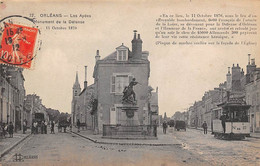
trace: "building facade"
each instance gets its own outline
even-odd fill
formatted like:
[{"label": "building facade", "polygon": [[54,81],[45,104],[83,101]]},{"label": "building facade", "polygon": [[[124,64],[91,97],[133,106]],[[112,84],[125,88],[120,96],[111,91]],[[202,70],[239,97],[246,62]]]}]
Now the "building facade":
[{"label": "building facade", "polygon": [[248,64],[247,82],[245,86],[245,90],[246,102],[247,104],[251,105],[249,112],[250,128],[251,132],[260,132],[260,68],[256,68],[256,66],[254,60],[252,62]]},{"label": "building facade", "polygon": [[[158,112],[158,102],[156,105],[156,100],[152,99],[152,103],[149,104],[149,97],[150,91],[149,87],[150,67],[150,63],[148,59],[149,52],[145,51],[142,51],[142,41],[139,33],[137,37],[136,30],[132,42],[132,51],[127,47],[123,44],[116,48],[114,52],[102,59],[100,59],[99,51],[97,51],[96,59],[96,63],[93,75],[95,87],[97,104],[97,114],[98,128],[101,132],[103,124],[120,124],[123,119],[123,114],[125,114],[121,108],[122,106],[122,102],[123,92],[124,88],[128,86],[131,81],[135,78],[138,84],[134,86],[135,98],[137,102],[136,107],[137,105],[138,109],[136,113],[138,116],[138,125],[149,125],[152,120],[150,111],[154,112]],[[158,100],[158,93],[152,95],[157,95],[157,102]]]},{"label": "building facade", "polygon": [[0,64],[0,75],[1,73],[0,82],[0,114],[1,114],[0,118],[0,122],[1,124],[5,123],[6,124],[12,122],[14,126],[15,131],[20,130],[22,129],[22,125],[24,116],[26,116],[26,113],[23,108],[24,106],[24,101],[25,93],[24,82],[25,80],[23,76],[23,69],[10,66],[5,66],[7,65]]}]

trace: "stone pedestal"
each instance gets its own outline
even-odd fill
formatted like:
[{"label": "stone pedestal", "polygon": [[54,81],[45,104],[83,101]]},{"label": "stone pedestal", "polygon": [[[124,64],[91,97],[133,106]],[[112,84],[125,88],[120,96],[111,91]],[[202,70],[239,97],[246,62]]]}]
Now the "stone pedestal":
[{"label": "stone pedestal", "polygon": [[128,126],[134,126],[139,125],[138,115],[137,113],[138,107],[134,105],[123,105],[121,108],[122,112],[125,113],[125,119],[124,117],[121,121],[121,125]]}]

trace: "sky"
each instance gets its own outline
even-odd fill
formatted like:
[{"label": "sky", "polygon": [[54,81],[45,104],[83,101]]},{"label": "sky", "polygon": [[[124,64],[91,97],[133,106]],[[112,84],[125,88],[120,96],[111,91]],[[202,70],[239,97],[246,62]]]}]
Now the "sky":
[{"label": "sky", "polygon": [[156,45],[154,35],[155,21],[158,16],[163,13],[179,14],[192,13],[207,13],[211,14],[218,13],[253,13],[259,16],[259,3],[253,4],[227,2],[205,1],[178,1],[161,3],[157,1],[109,2],[104,2],[68,3],[64,3],[58,2],[54,3],[30,2],[26,3],[12,2],[6,2],[6,7],[0,9],[0,17],[16,14],[27,16],[31,13],[35,15],[37,20],[60,20],[60,19],[41,17],[41,14],[72,14],[76,15],[85,14],[91,15],[91,18],[83,19],[86,24],[79,24],[77,30],[47,30],[43,24],[38,24],[41,31],[40,39],[42,43],[41,49],[34,60],[32,69],[25,69],[24,71],[26,94],[34,93],[40,96],[44,105],[48,108],[57,109],[62,112],[71,112],[72,88],[75,81],[76,71],[78,71],[81,88],[83,88],[84,76],[84,66],[88,66],[87,79],[89,85],[93,83],[93,71],[95,63],[95,58],[96,50],[100,50],[101,59],[115,51],[115,48],[123,44],[131,49],[131,41],[133,37],[133,30],[137,30],[141,35],[143,42],[143,50],[149,51],[149,57],[151,68],[149,83],[154,89],[158,86],[159,92],[159,114],[166,112],[168,116],[172,116],[176,111],[184,111],[196,101],[200,100],[205,92],[212,89],[225,81],[228,68],[237,63],[245,69],[248,61],[247,54],[251,53],[251,58],[256,58],[256,64],[260,66],[259,46],[260,42],[259,34],[253,37],[258,39],[258,46],[170,46]]}]

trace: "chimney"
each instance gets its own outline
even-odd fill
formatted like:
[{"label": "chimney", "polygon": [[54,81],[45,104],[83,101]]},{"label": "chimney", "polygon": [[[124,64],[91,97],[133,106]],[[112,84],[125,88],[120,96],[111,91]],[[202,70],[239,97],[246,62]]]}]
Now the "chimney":
[{"label": "chimney", "polygon": [[87,66],[85,66],[85,76],[84,87],[86,90],[87,86]]},{"label": "chimney", "polygon": [[254,67],[255,63],[255,59],[251,59],[251,65],[253,65]]},{"label": "chimney", "polygon": [[96,62],[99,60],[100,60],[99,50],[97,50],[95,58]]},{"label": "chimney", "polygon": [[250,73],[256,69],[255,61],[254,57],[253,60],[252,58],[250,63],[250,59],[250,54],[248,54],[248,58],[247,73],[247,78],[248,76],[247,81],[250,81],[249,78]]},{"label": "chimney", "polygon": [[141,59],[142,57],[142,41],[140,37],[140,34],[138,34],[138,38],[136,40],[136,35],[137,31],[135,29],[134,31],[134,37],[132,41],[132,58],[135,59]]},{"label": "chimney", "polygon": [[227,102],[229,102],[230,98],[230,91],[226,91],[227,93]]},{"label": "chimney", "polygon": [[242,69],[238,66],[240,65],[238,63],[235,67],[235,64],[232,68],[232,74],[231,72],[232,77],[231,75],[232,79],[230,80],[232,80],[232,84],[231,87],[232,91],[240,91],[241,89],[241,73],[240,69]]},{"label": "chimney", "polygon": [[226,75],[227,89],[230,90],[232,86],[232,77],[230,71],[230,67],[228,67],[228,73]]}]

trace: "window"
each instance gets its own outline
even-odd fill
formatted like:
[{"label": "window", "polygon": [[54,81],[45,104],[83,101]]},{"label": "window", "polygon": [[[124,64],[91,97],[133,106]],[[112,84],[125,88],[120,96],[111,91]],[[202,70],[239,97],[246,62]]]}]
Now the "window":
[{"label": "window", "polygon": [[117,53],[117,60],[120,61],[127,61],[128,59],[127,50],[118,50]]},{"label": "window", "polygon": [[125,87],[128,86],[130,81],[132,80],[133,76],[129,74],[116,74],[112,76],[111,81],[111,93],[118,93],[122,94]]}]

